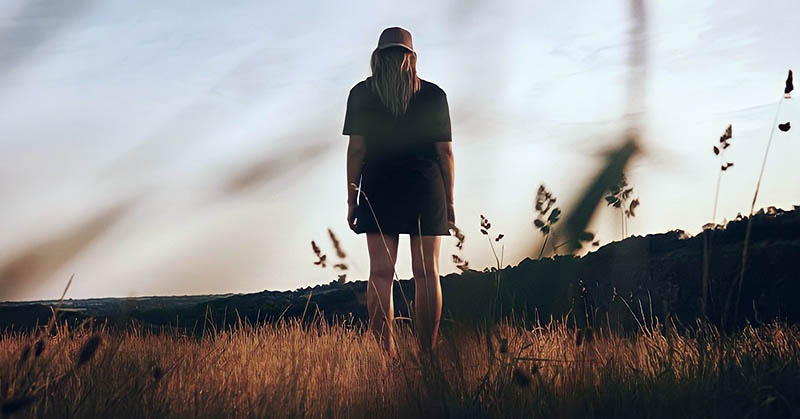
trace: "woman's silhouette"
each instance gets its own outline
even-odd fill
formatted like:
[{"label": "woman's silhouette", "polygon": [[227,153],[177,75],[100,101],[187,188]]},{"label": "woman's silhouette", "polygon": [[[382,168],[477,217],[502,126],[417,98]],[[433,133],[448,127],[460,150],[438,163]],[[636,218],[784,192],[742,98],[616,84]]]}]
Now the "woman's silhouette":
[{"label": "woman's silhouette", "polygon": [[449,229],[454,226],[453,183],[454,164],[452,151],[449,111],[445,92],[435,84],[419,78],[416,72],[416,58],[410,33],[398,26],[383,30],[371,58],[372,75],[354,86],[349,94],[343,132],[350,139],[347,153],[348,221],[351,229],[357,233],[366,233],[370,264],[367,298],[370,328],[389,352],[393,354],[393,324],[394,314],[392,289],[399,234],[409,234],[415,290],[414,312],[417,335],[423,348],[430,349],[435,345],[438,332],[442,302],[438,268],[440,236],[450,235]]}]

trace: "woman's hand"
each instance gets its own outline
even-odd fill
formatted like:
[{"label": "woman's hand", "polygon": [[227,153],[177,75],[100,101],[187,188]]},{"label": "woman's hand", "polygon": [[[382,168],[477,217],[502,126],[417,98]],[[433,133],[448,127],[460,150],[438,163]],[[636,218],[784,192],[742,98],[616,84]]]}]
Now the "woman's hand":
[{"label": "woman's hand", "polygon": [[356,212],[357,204],[353,203],[348,203],[348,209],[347,218],[348,224],[351,230],[355,232],[356,232],[356,224],[355,220],[356,216]]}]

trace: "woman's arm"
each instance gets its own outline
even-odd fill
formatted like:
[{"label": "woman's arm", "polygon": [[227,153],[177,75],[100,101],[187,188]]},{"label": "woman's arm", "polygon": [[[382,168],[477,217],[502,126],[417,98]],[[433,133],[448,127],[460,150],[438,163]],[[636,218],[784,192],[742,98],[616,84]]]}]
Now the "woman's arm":
[{"label": "woman's arm", "polygon": [[357,185],[361,176],[361,166],[364,162],[364,156],[368,150],[363,135],[350,135],[350,141],[347,146],[347,223],[352,231],[356,231],[356,211],[358,192],[352,185]]},{"label": "woman's arm", "polygon": [[351,187],[352,184],[358,185],[361,174],[362,165],[366,151],[366,147],[364,137],[360,135],[350,135],[350,136],[347,152],[347,178],[348,204],[356,204],[358,191]]},{"label": "woman's arm", "polygon": [[355,210],[357,203],[358,191],[350,185],[358,185],[361,174],[362,166],[366,151],[366,144],[363,136],[359,135],[350,135],[347,153],[347,160],[346,164],[347,170],[347,191],[348,213],[347,217],[350,228],[355,230]]},{"label": "woman's arm", "polygon": [[439,159],[439,164],[442,174],[445,186],[448,208],[448,220],[452,226],[455,222],[454,199],[454,158],[452,148],[452,142],[448,141],[439,141],[435,143],[437,152]]}]

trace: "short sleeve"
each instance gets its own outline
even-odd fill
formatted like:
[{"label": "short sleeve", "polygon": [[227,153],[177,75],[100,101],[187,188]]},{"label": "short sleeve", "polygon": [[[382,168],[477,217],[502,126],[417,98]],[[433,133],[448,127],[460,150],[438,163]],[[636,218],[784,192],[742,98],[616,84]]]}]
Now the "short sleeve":
[{"label": "short sleeve", "polygon": [[361,101],[356,89],[354,88],[350,90],[347,102],[343,131],[342,132],[343,135],[364,135],[365,133]]},{"label": "short sleeve", "polygon": [[441,92],[434,111],[434,117],[432,125],[432,131],[431,136],[433,141],[452,141],[451,126],[447,97],[444,91]]}]

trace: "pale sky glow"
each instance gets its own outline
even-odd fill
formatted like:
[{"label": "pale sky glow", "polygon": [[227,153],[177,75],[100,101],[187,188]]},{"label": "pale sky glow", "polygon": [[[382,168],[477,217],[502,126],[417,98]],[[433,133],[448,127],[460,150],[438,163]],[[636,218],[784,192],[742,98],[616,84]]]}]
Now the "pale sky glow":
[{"label": "pale sky glow", "polygon": [[[413,34],[420,76],[445,89],[450,105],[456,163],[456,217],[467,235],[464,257],[479,270],[494,261],[485,238],[478,233],[479,213],[491,219],[493,232],[505,234],[505,264],[516,265],[540,238],[532,226],[533,193],[541,182],[554,191],[565,211],[601,161],[602,151],[618,140],[624,111],[629,19],[627,1],[495,2],[236,2],[186,1],[145,3],[116,0],[61,2],[5,0],[0,9],[0,267],[26,249],[117,204],[130,203],[128,212],[96,241],[46,278],[24,289],[4,290],[0,296],[15,299],[57,298],[71,272],[76,274],[69,296],[86,297],[243,292],[290,289],[333,281],[337,273],[313,266],[312,238],[334,259],[326,228],[333,227],[350,255],[351,279],[365,279],[368,266],[365,237],[352,234],[346,227],[345,161],[346,139],[341,132],[348,89],[368,75],[369,56],[383,27],[404,26]],[[683,229],[694,235],[711,217],[718,166],[710,148],[730,122],[735,135],[725,157],[736,164],[723,179],[717,221],[748,212],[766,143],[788,68],[800,69],[797,39],[800,5],[795,0],[767,1],[648,1],[648,71],[643,155],[633,163],[627,176],[642,204],[628,232],[637,235]],[[776,133],[757,205],[789,208],[800,203],[800,106],[795,98],[783,103],[779,122],[793,121],[794,130]],[[592,227],[603,244],[620,239],[619,214],[602,207]],[[253,166],[258,174],[254,185],[232,193],[226,185]],[[456,239],[447,237],[442,244],[441,274],[455,271],[450,258]],[[410,278],[408,238],[400,239],[399,277]]]}]

